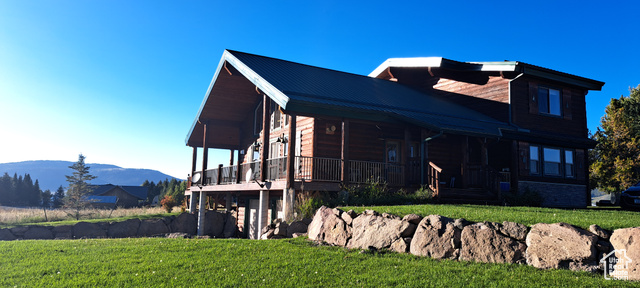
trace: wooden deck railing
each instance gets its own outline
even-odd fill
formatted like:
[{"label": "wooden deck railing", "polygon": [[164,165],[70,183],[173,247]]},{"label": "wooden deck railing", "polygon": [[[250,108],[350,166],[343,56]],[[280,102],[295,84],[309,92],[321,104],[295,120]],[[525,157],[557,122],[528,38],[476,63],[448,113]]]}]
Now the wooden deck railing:
[{"label": "wooden deck railing", "polygon": [[350,175],[350,182],[358,184],[374,181],[375,182],[385,182],[390,185],[397,185],[401,186],[404,185],[404,166],[400,165],[378,162],[361,161],[353,160],[349,161]]},{"label": "wooden deck railing", "polygon": [[341,159],[318,157],[296,156],[295,161],[296,161],[295,166],[296,168],[295,179],[301,180],[326,181],[337,182],[341,180]]},{"label": "wooden deck railing", "polygon": [[428,174],[428,180],[427,180],[429,188],[434,192],[433,198],[434,197],[435,198],[439,196],[440,188],[440,175],[442,171],[442,169],[432,162],[429,162],[429,166],[427,176]]}]

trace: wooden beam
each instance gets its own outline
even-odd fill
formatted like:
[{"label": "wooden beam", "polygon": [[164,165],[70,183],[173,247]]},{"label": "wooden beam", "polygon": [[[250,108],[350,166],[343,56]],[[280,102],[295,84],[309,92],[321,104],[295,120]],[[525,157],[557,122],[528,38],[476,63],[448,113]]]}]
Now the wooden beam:
[{"label": "wooden beam", "polygon": [[295,157],[300,155],[295,155],[296,135],[297,124],[296,123],[296,115],[291,113],[288,117],[289,117],[289,127],[287,153],[287,174],[286,181],[287,181],[286,185],[287,189],[293,188],[295,177]]},{"label": "wooden beam", "polygon": [[228,165],[233,166],[234,164],[234,149],[230,149],[230,162],[229,162],[230,164]]},{"label": "wooden beam", "polygon": [[261,164],[260,179],[261,182],[265,182],[267,174],[268,165],[267,161],[269,152],[270,114],[270,98],[265,94],[263,94],[263,117],[262,121],[263,125],[262,142]]},{"label": "wooden beam", "polygon": [[201,183],[206,184],[206,175],[205,171],[207,170],[208,158],[208,148],[207,144],[208,140],[208,134],[207,132],[208,124],[207,122],[203,122],[203,150],[202,171],[203,173]]},{"label": "wooden beam", "polygon": [[191,176],[193,176],[195,171],[196,171],[197,153],[197,147],[193,147],[192,159]]},{"label": "wooden beam", "polygon": [[349,163],[350,159],[349,154],[349,148],[350,128],[350,124],[349,119],[342,119],[341,136],[341,156],[342,160],[341,169],[341,180],[344,186],[349,184],[350,177],[349,172]]}]

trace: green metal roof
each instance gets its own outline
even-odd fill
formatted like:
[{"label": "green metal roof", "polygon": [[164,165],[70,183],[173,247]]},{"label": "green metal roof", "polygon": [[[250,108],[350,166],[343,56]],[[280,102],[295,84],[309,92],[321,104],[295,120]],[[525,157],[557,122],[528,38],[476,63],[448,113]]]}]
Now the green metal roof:
[{"label": "green metal roof", "polygon": [[[200,116],[218,75],[224,64],[231,65],[286,111],[384,121],[398,121],[410,123],[433,130],[459,134],[500,137],[502,129],[515,130],[513,126],[447,100],[415,90],[407,86],[391,81],[301,64],[283,60],[234,51],[226,50],[199,111],[196,121]],[[190,136],[196,123],[194,122],[189,134]]]}]

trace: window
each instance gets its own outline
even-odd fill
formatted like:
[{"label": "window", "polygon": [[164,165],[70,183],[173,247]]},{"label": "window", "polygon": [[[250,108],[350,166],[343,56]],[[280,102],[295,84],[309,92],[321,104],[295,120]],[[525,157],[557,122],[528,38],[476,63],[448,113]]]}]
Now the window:
[{"label": "window", "polygon": [[539,148],[540,147],[531,145],[530,148],[530,173],[533,174],[540,174],[539,163],[540,158],[539,157]]},{"label": "window", "polygon": [[574,152],[571,150],[565,150],[565,177],[570,178],[571,178],[575,177],[574,170]]},{"label": "window", "polygon": [[272,130],[281,128],[282,124],[282,114],[280,110],[280,106],[275,103],[276,102],[271,101],[271,129]]},{"label": "window", "polygon": [[386,146],[387,158],[388,159],[386,159],[388,163],[396,163],[400,162],[400,146],[398,142],[393,141],[389,141]]},{"label": "window", "polygon": [[254,111],[254,135],[259,135],[262,129],[262,120],[263,109],[262,102],[258,104]]},{"label": "window", "polygon": [[541,113],[559,116],[561,116],[561,99],[559,90],[542,87],[538,88],[538,111]]},{"label": "window", "polygon": [[561,176],[562,163],[561,158],[561,153],[560,149],[550,148],[543,148],[544,162],[544,175],[551,176]]},{"label": "window", "polygon": [[555,177],[575,178],[574,159],[574,150],[568,149],[548,147],[542,147],[538,145],[530,145],[529,150],[529,161],[530,175],[541,175]]}]

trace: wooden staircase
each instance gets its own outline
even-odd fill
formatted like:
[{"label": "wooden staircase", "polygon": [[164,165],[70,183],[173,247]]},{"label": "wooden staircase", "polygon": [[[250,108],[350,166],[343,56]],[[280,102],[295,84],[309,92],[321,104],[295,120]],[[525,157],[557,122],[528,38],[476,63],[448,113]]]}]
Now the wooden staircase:
[{"label": "wooden staircase", "polygon": [[489,192],[485,189],[479,188],[469,188],[465,189],[457,188],[440,188],[439,197],[435,200],[439,203],[448,204],[465,204],[488,205],[501,205],[501,201],[499,200],[497,195]]}]

